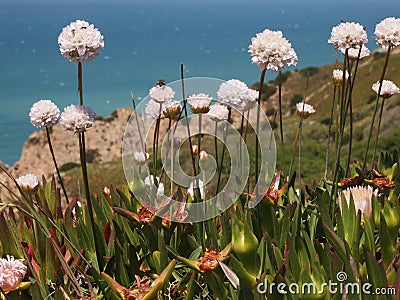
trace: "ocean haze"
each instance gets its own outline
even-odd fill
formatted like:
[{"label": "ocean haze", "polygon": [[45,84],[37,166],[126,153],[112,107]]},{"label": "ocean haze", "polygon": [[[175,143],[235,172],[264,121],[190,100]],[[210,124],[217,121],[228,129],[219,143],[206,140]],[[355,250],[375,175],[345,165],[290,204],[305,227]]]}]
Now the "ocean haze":
[{"label": "ocean haze", "polygon": [[[271,1],[221,1],[217,3],[210,1],[72,1],[14,1],[1,1],[0,20],[0,53],[2,69],[0,73],[0,134],[2,145],[0,149],[0,160],[11,165],[18,159],[24,142],[35,129],[29,122],[28,113],[32,104],[39,99],[52,99],[61,109],[68,104],[78,103],[77,82],[77,67],[64,59],[59,53],[57,38],[63,27],[77,19],[83,19],[94,24],[104,34],[105,46],[101,55],[95,61],[83,65],[85,103],[93,108],[99,115],[107,115],[117,108],[130,106],[130,91],[134,92],[137,99],[143,98],[158,79],[162,78],[169,82],[179,79],[181,62],[185,65],[185,77],[203,76],[224,79],[238,78],[249,84],[258,81],[259,72],[256,66],[251,64],[247,50],[252,36],[266,28],[282,31],[285,37],[291,42],[299,57],[297,68],[327,64],[335,61],[335,52],[332,45],[327,43],[332,27],[338,25],[341,20],[358,22],[366,26],[370,41],[368,47],[375,48],[373,32],[376,23],[400,10],[400,1],[383,1],[379,8],[358,2],[307,1],[299,3],[295,1],[284,1],[271,5]],[[273,79],[277,74],[267,73],[267,80]]]}]

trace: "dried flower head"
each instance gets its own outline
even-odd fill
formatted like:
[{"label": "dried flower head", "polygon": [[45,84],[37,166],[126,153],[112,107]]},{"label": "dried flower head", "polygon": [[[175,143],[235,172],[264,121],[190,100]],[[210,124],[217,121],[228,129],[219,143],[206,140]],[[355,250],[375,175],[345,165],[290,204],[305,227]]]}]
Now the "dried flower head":
[{"label": "dried flower head", "polygon": [[332,28],[330,40],[329,38],[328,43],[332,43],[337,49],[346,49],[353,48],[357,49],[368,42],[368,37],[366,31],[364,27],[358,23],[352,22],[342,22],[342,23]]},{"label": "dried flower head", "polygon": [[[338,85],[342,85],[343,81],[343,71],[340,69],[335,69],[334,71],[333,69],[331,80],[333,84]],[[349,72],[345,71],[345,78],[347,81],[348,77],[348,73]]]},{"label": "dried flower head", "polygon": [[209,117],[213,120],[217,122],[220,121],[228,120],[229,112],[228,108],[224,105],[214,104],[215,105],[211,105],[210,108],[209,112],[207,113]]},{"label": "dried flower head", "polygon": [[[377,192],[373,190],[374,189],[370,186],[364,187],[360,186],[356,186],[347,189],[343,191],[343,194],[347,203],[348,206],[350,202],[350,195],[352,195],[355,207],[356,213],[359,209],[360,210],[364,216],[370,217],[372,212],[372,197],[373,195],[377,196]],[[339,206],[342,211],[342,204],[340,200],[339,202]]]},{"label": "dried flower head", "polygon": [[158,103],[155,101],[151,99],[150,99],[146,105],[145,108],[145,112],[147,116],[148,117],[154,119],[163,119],[164,117],[163,113],[162,113],[164,110],[164,104],[162,103]]},{"label": "dried flower head", "polygon": [[27,174],[17,178],[16,181],[21,188],[22,189],[26,191],[34,191],[35,189],[39,184],[39,179],[37,175],[31,174]]},{"label": "dried flower head", "polygon": [[[387,80],[383,80],[382,82],[382,86],[380,92],[380,96],[381,96],[385,99],[387,99],[397,93],[400,93],[400,89],[391,81]],[[372,89],[374,90],[376,94],[378,94],[380,85],[380,82],[378,81],[372,85]]]},{"label": "dried flower head", "polygon": [[194,114],[207,113],[209,113],[208,112],[210,108],[210,103],[212,99],[208,94],[200,93],[197,94],[193,94],[187,98],[187,102],[189,103],[191,110]]},{"label": "dried flower head", "polygon": [[165,117],[170,119],[174,119],[178,118],[181,112],[182,108],[180,101],[172,100],[170,100],[164,103],[164,108],[163,113]]},{"label": "dried flower head", "polygon": [[164,84],[157,83],[155,86],[150,89],[149,94],[150,98],[155,101],[159,103],[163,103],[172,100],[175,94],[175,91],[171,88]]},{"label": "dried flower head", "polygon": [[58,38],[58,42],[61,54],[68,60],[73,63],[83,63],[87,61],[93,61],[100,53],[99,49],[104,48],[104,39],[99,30],[84,20],[77,20],[70,23],[68,26],[64,27]]},{"label": "dried flower head", "polygon": [[298,116],[304,118],[302,119],[307,119],[311,114],[315,113],[315,109],[311,105],[304,102],[300,102],[296,104],[296,113]]},{"label": "dried flower head", "polygon": [[217,252],[215,248],[209,248],[204,251],[203,255],[198,261],[198,266],[201,272],[211,271],[212,270],[216,269],[219,265],[218,261],[224,258],[223,257],[220,253]]},{"label": "dried flower head", "polygon": [[[360,53],[360,48],[349,48],[348,51],[348,56],[351,61],[355,61],[357,60],[359,55],[360,55],[359,59],[361,60],[362,59],[369,56],[370,55],[370,51],[364,44],[361,48],[361,52]],[[343,54],[345,53],[345,49],[341,49],[341,50]]]},{"label": "dried flower head", "polygon": [[284,38],[281,31],[272,31],[266,28],[263,32],[255,34],[257,35],[251,39],[252,43],[249,47],[249,52],[252,57],[252,63],[257,65],[260,70],[269,69],[275,71],[280,71],[283,67],[287,66],[296,65],[298,58],[296,53],[292,47],[290,42]]},{"label": "dried flower head", "polygon": [[199,152],[199,149],[197,144],[193,144],[192,147],[192,155],[193,155],[197,156]]},{"label": "dried flower head", "polygon": [[12,256],[7,256],[7,258],[0,258],[0,286],[3,291],[7,292],[15,290],[22,281],[27,271],[27,267],[22,263],[22,260],[16,259]]},{"label": "dried flower head", "polygon": [[64,108],[64,110],[61,115],[60,119],[60,123],[62,127],[66,130],[72,131],[76,133],[85,131],[89,128],[93,126],[94,120],[96,115],[93,110],[89,107],[84,105],[71,105]]},{"label": "dried flower head", "polygon": [[258,97],[259,97],[259,92],[255,90],[251,89],[243,82],[239,80],[235,79],[231,79],[221,84],[217,93],[219,100],[226,105],[234,108],[241,112],[246,111],[256,106]]},{"label": "dried flower head", "polygon": [[58,107],[50,100],[39,100],[33,104],[30,110],[29,115],[31,124],[36,127],[41,128],[39,127],[50,126],[56,124],[60,115],[60,111]]},{"label": "dried flower head", "polygon": [[201,150],[203,151],[200,151],[199,158],[200,162],[204,162],[208,160],[208,154],[205,150]]},{"label": "dried flower head", "polygon": [[140,165],[144,165],[147,159],[149,159],[149,155],[148,153],[140,152],[135,152],[134,155],[134,160],[136,164]]},{"label": "dried flower head", "polygon": [[400,18],[388,17],[390,18],[386,18],[376,25],[375,30],[375,37],[377,44],[384,48],[388,48],[389,46],[394,47],[398,47],[400,44]]}]

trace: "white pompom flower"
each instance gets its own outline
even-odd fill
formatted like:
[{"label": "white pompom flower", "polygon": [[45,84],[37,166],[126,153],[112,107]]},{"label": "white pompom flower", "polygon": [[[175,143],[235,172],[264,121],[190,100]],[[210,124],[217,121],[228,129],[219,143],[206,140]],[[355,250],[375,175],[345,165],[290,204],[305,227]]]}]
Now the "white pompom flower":
[{"label": "white pompom flower", "polygon": [[388,48],[389,46],[394,47],[398,47],[400,44],[400,18],[391,17],[386,18],[376,25],[375,30],[375,38],[377,44],[384,48]]},{"label": "white pompom flower", "polygon": [[259,97],[259,92],[255,90],[251,89],[243,82],[239,80],[235,79],[231,79],[221,84],[217,93],[219,101],[226,105],[236,109],[241,112],[246,111],[256,106],[258,97]]},{"label": "white pompom flower", "polygon": [[343,22],[338,25],[332,28],[330,40],[329,38],[328,43],[332,43],[337,49],[343,50],[351,48],[355,48],[356,49],[368,42],[368,37],[366,31],[364,27],[358,23],[352,22]]},{"label": "white pompom flower", "polygon": [[228,108],[224,105],[216,104],[212,105],[211,104],[209,112],[207,114],[212,120],[217,122],[219,121],[223,121],[228,120],[229,112]]},{"label": "white pompom flower", "polygon": [[84,105],[71,105],[64,108],[64,110],[61,115],[60,120],[60,125],[66,130],[76,132],[74,133],[81,132],[85,132],[89,128],[93,126],[94,120],[96,115],[93,110],[89,107]]},{"label": "white pompom flower", "polygon": [[33,104],[30,110],[29,115],[31,124],[36,127],[40,128],[46,126],[51,126],[57,123],[60,115],[60,111],[56,104],[55,104],[50,100],[39,100]]},{"label": "white pompom flower", "polygon": [[27,268],[24,264],[21,259],[16,259],[12,256],[7,255],[7,258],[0,258],[0,286],[2,290],[7,293],[8,292],[15,290],[22,281],[27,272]]},{"label": "white pompom flower", "polygon": [[147,159],[149,159],[149,155],[148,153],[140,152],[135,152],[134,155],[134,160],[136,164],[140,165],[144,165]]},{"label": "white pompom flower", "polygon": [[147,103],[145,107],[145,113],[147,117],[154,119],[164,119],[165,117],[163,113],[165,107],[164,103],[159,103],[155,101],[152,99],[150,99]]},{"label": "white pompom flower", "polygon": [[[356,61],[359,57],[359,61],[360,60],[370,55],[370,51],[364,44],[361,48],[361,52],[360,53],[360,48],[349,48],[348,51],[348,56],[351,61]],[[345,53],[345,49],[341,49],[341,50],[343,54]]]},{"label": "white pompom flower", "polygon": [[150,89],[149,94],[150,98],[155,101],[159,103],[163,103],[171,100],[174,98],[175,92],[172,88],[164,84],[162,85],[158,84],[156,85]]},{"label": "white pompom flower", "polygon": [[[382,82],[382,86],[380,92],[380,96],[381,96],[385,99],[387,99],[393,96],[394,94],[399,93],[400,93],[400,89],[391,81],[387,80],[383,80]],[[372,85],[372,89],[374,90],[377,95],[379,91],[380,82],[378,81]]]},{"label": "white pompom flower", "polygon": [[63,28],[58,38],[58,42],[61,54],[69,61],[76,64],[92,61],[100,54],[100,49],[104,47],[104,38],[100,31],[91,24],[83,20],[77,20],[72,22],[67,26]]},{"label": "white pompom flower", "polygon": [[187,102],[189,103],[191,110],[194,114],[208,113],[208,112],[210,108],[210,103],[212,99],[208,94],[200,93],[196,94],[193,94],[187,98]]},{"label": "white pompom flower", "polygon": [[[334,69],[332,73],[332,75],[331,80],[333,84],[338,85],[342,85],[343,82],[343,70],[339,69]],[[345,73],[345,77],[344,79],[347,80],[349,75],[346,69]]]},{"label": "white pompom flower", "polygon": [[306,119],[312,114],[316,112],[313,106],[309,104],[302,102],[300,102],[296,104],[296,114],[304,119]]},{"label": "white pompom flower", "polygon": [[251,39],[252,43],[249,47],[249,52],[252,57],[252,63],[257,65],[260,70],[268,69],[276,72],[281,70],[283,67],[297,64],[298,57],[291,44],[288,40],[284,38],[281,31],[273,31],[266,28],[263,32],[255,34],[257,35]]},{"label": "white pompom flower", "polygon": [[17,178],[16,181],[21,188],[22,189],[26,191],[34,191],[35,189],[39,184],[39,179],[37,175],[33,174],[27,174]]}]

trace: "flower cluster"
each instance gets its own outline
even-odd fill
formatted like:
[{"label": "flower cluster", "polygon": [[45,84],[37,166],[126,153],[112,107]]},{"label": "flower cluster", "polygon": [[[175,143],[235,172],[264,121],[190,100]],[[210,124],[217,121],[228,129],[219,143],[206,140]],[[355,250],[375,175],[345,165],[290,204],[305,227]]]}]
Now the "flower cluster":
[{"label": "flower cluster", "polygon": [[389,46],[394,47],[398,47],[400,44],[400,18],[389,17],[383,20],[375,26],[375,37],[377,44],[384,48],[388,48]]},{"label": "flower cluster", "polygon": [[[331,80],[333,84],[337,85],[341,85],[343,82],[343,70],[339,69],[335,69],[334,71],[333,69]],[[345,79],[349,78],[347,77],[349,76],[347,71],[345,71]]]},{"label": "flower cluster", "polygon": [[163,103],[172,100],[175,94],[175,91],[171,88],[164,84],[156,84],[155,86],[150,89],[149,94],[150,98],[155,101],[159,103]]},{"label": "flower cluster", "polygon": [[281,31],[272,31],[266,28],[263,32],[257,33],[255,37],[252,37],[252,42],[249,48],[249,52],[252,57],[252,63],[257,65],[261,70],[268,69],[275,71],[280,71],[283,67],[287,66],[296,65],[298,58],[296,53],[292,47],[290,42],[284,38]]},{"label": "flower cluster", "polygon": [[32,106],[29,113],[30,121],[33,126],[40,128],[40,127],[49,126],[56,124],[60,115],[60,111],[58,107],[50,100],[40,100],[35,103]]},{"label": "flower cluster", "polygon": [[[400,93],[400,89],[391,81],[387,80],[383,80],[382,82],[382,86],[380,92],[380,96],[381,96],[385,99],[387,99],[397,93]],[[380,85],[380,82],[378,81],[372,85],[372,89],[374,90],[376,94],[378,94]]]},{"label": "flower cluster", "polygon": [[302,119],[307,119],[311,114],[315,113],[315,109],[311,105],[304,102],[298,102],[296,105],[296,113],[298,116],[304,118]]},{"label": "flower cluster", "polygon": [[39,184],[39,179],[37,175],[31,174],[28,174],[21,176],[16,179],[17,184],[21,187],[21,189],[28,191],[33,191]]},{"label": "flower cluster", "polygon": [[7,258],[0,258],[0,286],[3,291],[7,292],[15,290],[22,281],[27,271],[27,267],[23,264],[21,260],[16,259],[12,256],[7,256]]},{"label": "flower cluster", "polygon": [[231,79],[221,84],[217,93],[219,101],[231,107],[236,109],[241,112],[246,111],[256,106],[258,97],[259,97],[259,92],[255,90],[251,89],[243,82],[239,80],[235,79]]},{"label": "flower cluster", "polygon": [[136,164],[140,165],[144,165],[147,159],[149,159],[149,155],[148,153],[140,152],[135,152],[134,155],[134,160]]},{"label": "flower cluster", "polygon": [[158,103],[155,101],[151,99],[150,99],[146,105],[145,108],[145,112],[147,116],[148,117],[154,119],[163,119],[164,117],[163,113],[161,113],[165,110],[165,106],[164,103]]},{"label": "flower cluster", "polygon": [[174,119],[178,118],[181,112],[182,108],[180,101],[172,100],[170,100],[166,102],[165,101],[164,106],[163,113],[165,117],[170,119]]},{"label": "flower cluster", "polygon": [[64,108],[64,110],[61,115],[60,119],[60,123],[62,127],[66,130],[72,131],[76,133],[79,132],[85,132],[88,128],[92,127],[94,121],[95,115],[94,111],[90,107],[83,105],[71,105]]},{"label": "flower cluster", "polygon": [[199,94],[194,94],[190,96],[187,98],[187,102],[189,103],[191,110],[194,114],[206,113],[209,111],[210,107],[210,103],[212,99],[213,98],[208,95],[203,93],[197,93]]},{"label": "flower cluster", "polygon": [[332,28],[331,36],[328,42],[333,44],[337,49],[343,50],[353,48],[357,49],[368,42],[368,37],[366,31],[364,27],[358,23],[352,22],[342,22],[342,23]]},{"label": "flower cluster", "polygon": [[224,105],[216,104],[212,105],[211,104],[209,112],[207,113],[209,117],[213,120],[217,122],[220,121],[228,120],[229,112],[228,108]]},{"label": "flower cluster", "polygon": [[76,20],[75,22],[71,22],[68,26],[64,27],[58,38],[58,42],[61,54],[68,60],[73,63],[83,63],[87,61],[93,61],[100,53],[99,49],[104,47],[104,42],[102,34],[100,32],[94,25],[82,20]]},{"label": "flower cluster", "polygon": [[[360,53],[360,48],[349,48],[348,51],[348,56],[351,61],[355,61],[358,59],[362,59],[369,56],[370,55],[370,51],[364,44],[361,48],[361,52]],[[342,53],[345,54],[345,49],[341,49]]]},{"label": "flower cluster", "polygon": [[[353,199],[356,212],[359,210],[362,212],[363,216],[370,217],[372,212],[372,195],[377,196],[377,192],[373,190],[374,189],[370,186],[366,187],[358,186],[354,186],[343,191],[343,194],[347,203],[349,206],[351,194]],[[340,200],[339,202],[339,206],[342,211],[342,204]]]}]

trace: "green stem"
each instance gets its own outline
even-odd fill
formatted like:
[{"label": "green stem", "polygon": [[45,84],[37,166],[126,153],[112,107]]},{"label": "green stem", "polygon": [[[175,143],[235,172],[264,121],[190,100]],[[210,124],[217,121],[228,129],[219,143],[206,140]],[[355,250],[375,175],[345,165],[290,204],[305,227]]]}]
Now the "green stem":
[{"label": "green stem", "polygon": [[256,197],[256,201],[258,201],[258,181],[259,173],[258,175],[259,167],[259,143],[258,139],[259,129],[260,118],[261,104],[262,95],[263,91],[264,79],[265,79],[266,69],[263,69],[261,73],[259,85],[259,93],[257,111],[256,131],[255,142],[255,183]]},{"label": "green stem", "polygon": [[218,125],[218,121],[216,121],[215,124],[214,140],[215,154],[215,158],[217,167],[218,169],[218,142],[217,135]]},{"label": "green stem", "polygon": [[67,194],[62,177],[61,176],[57,163],[52,145],[51,141],[50,134],[48,126],[46,126],[46,133],[48,141],[49,148],[51,153],[54,165],[55,166],[57,175],[63,191],[66,201],[67,204],[69,204],[69,200]]},{"label": "green stem", "polygon": [[283,164],[282,165],[283,171],[285,168],[286,161],[285,156],[284,135],[283,130],[283,125],[282,106],[282,86],[281,71],[279,71],[278,79],[279,83],[279,118],[280,126],[281,146],[281,156]]},{"label": "green stem", "polygon": [[384,104],[385,102],[385,98],[382,98],[382,102],[381,104],[379,116],[378,121],[378,125],[375,139],[374,148],[373,157],[372,162],[374,163],[376,156],[377,147],[378,143],[379,133],[380,133],[381,121],[383,113]]},{"label": "green stem", "polygon": [[[363,169],[366,170],[366,165],[368,154],[369,146],[372,134],[375,119],[379,103],[379,99],[381,91],[382,85],[386,71],[388,64],[391,49],[391,45],[389,45],[386,57],[385,62],[381,76],[379,83],[379,87],[377,95],[373,114],[370,127],[367,143],[365,150],[363,165]],[[374,163],[372,160],[372,164]]]},{"label": "green stem", "polygon": [[328,167],[329,155],[330,149],[331,135],[331,131],[333,120],[333,114],[335,105],[336,95],[336,84],[334,87],[334,91],[332,105],[330,115],[330,121],[328,131],[328,142],[326,154],[325,169],[324,175],[326,179],[327,177]]},{"label": "green stem", "polygon": [[80,105],[83,105],[83,87],[82,70],[82,64],[80,61],[78,64],[78,88],[80,99]]}]

